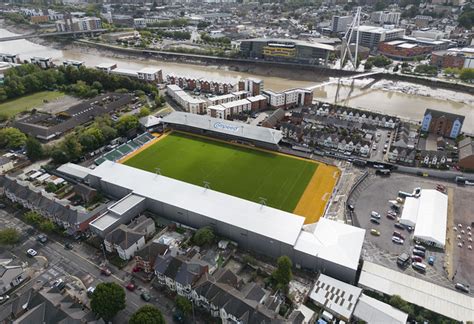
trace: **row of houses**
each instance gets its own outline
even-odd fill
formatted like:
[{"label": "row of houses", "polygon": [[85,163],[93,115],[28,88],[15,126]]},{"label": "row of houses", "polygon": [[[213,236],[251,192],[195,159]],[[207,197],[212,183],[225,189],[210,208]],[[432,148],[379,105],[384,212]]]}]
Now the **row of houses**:
[{"label": "row of houses", "polygon": [[119,68],[116,63],[102,63],[95,66],[95,68],[106,73],[114,74],[124,76],[130,77],[149,82],[158,83],[162,83],[163,81],[162,70],[157,67],[149,67],[138,69],[131,69]]},{"label": "row of houses", "polygon": [[[50,220],[67,231],[71,235],[87,231],[90,222],[101,214],[106,207],[105,205],[101,204],[93,210],[88,210],[81,206],[73,206],[69,200],[65,199],[58,199],[55,195],[33,185],[32,183],[13,178],[7,175],[0,176],[0,188],[3,188],[5,197],[11,201],[19,204],[23,207],[31,210]],[[78,191],[79,189],[85,185],[78,185]]]},{"label": "row of houses", "polygon": [[225,323],[264,323],[277,322],[296,323],[292,321],[285,321],[278,313],[282,302],[281,298],[271,295],[270,291],[253,282],[246,283],[237,275],[229,269],[221,268],[211,275],[207,265],[197,260],[189,260],[184,256],[171,252],[157,257],[154,266],[154,270],[158,285],[166,287],[170,290],[190,300],[197,306],[210,313],[212,317],[219,318]]}]

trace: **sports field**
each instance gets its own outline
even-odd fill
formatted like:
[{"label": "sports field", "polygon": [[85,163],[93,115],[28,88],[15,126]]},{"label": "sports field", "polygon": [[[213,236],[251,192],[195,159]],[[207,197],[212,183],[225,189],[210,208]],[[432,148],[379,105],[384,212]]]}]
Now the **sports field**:
[{"label": "sports field", "polygon": [[180,133],[172,133],[135,155],[126,160],[124,164],[148,171],[155,172],[158,167],[162,175],[167,176],[203,187],[203,181],[208,181],[212,189],[259,203],[261,197],[265,197],[267,205],[290,212],[294,210],[319,164],[307,160],[293,158],[264,151],[241,147],[217,141]]},{"label": "sports field", "polygon": [[64,96],[66,94],[56,91],[42,91],[32,94],[28,95],[15,99],[4,102],[0,104],[0,114],[3,114],[9,117],[13,116],[18,113],[27,110],[44,105],[44,100],[52,101]]}]

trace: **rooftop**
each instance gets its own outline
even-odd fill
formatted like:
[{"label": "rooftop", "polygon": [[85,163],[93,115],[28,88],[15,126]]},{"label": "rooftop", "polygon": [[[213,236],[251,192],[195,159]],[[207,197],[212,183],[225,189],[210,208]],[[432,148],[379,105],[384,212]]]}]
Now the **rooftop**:
[{"label": "rooftop", "polygon": [[56,170],[66,175],[79,179],[83,179],[87,177],[87,176],[92,170],[88,168],[72,163],[67,163],[62,165]]},{"label": "rooftop", "polygon": [[275,46],[275,43],[284,43],[293,44],[301,46],[306,46],[325,50],[330,51],[335,51],[335,47],[331,45],[321,43],[304,41],[300,40],[287,39],[277,38],[254,38],[252,39],[247,39],[241,40],[241,42],[245,42],[252,41],[256,42],[259,41],[264,41],[269,43],[273,43]]},{"label": "rooftop", "polygon": [[[304,222],[304,218],[293,214],[222,193],[138,169],[109,161],[106,161],[93,170],[92,176],[100,177],[104,182],[113,183],[119,186],[127,188],[134,192],[133,196],[138,195],[159,201],[163,201],[172,206],[176,206],[185,210],[192,210],[196,213],[240,228],[244,228],[269,238],[275,239],[290,245],[295,245]],[[102,217],[93,222],[99,222]]]},{"label": "rooftop", "polygon": [[199,115],[175,111],[163,118],[163,123],[185,125],[196,128],[208,130],[249,139],[274,144],[278,144],[283,136],[281,131],[230,121],[222,121],[224,120],[203,115]]}]

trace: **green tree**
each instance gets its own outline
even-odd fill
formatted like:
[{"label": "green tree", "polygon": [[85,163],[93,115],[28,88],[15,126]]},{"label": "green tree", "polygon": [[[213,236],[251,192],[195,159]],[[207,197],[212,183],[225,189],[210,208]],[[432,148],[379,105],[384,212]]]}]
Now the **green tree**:
[{"label": "green tree", "polygon": [[465,82],[474,82],[474,68],[463,68],[459,76],[461,80]]},{"label": "green tree", "polygon": [[107,282],[98,284],[91,298],[91,308],[93,312],[106,321],[110,321],[119,311],[125,309],[125,292],[123,288],[119,285],[113,282]]},{"label": "green tree", "polygon": [[129,320],[129,324],[165,324],[165,321],[162,314],[159,309],[158,310],[155,306],[149,305],[145,305],[140,308],[133,314]]},{"label": "green tree", "polygon": [[370,61],[366,61],[364,65],[364,70],[369,71],[373,68],[373,65]]},{"label": "green tree", "polygon": [[0,230],[0,245],[12,245],[18,242],[20,238],[20,233],[14,228],[5,228]]},{"label": "green tree", "polygon": [[286,289],[288,285],[292,278],[292,263],[289,257],[287,256],[280,256],[277,261],[277,268],[273,271],[272,276],[273,280],[277,283],[277,288],[282,289]]},{"label": "green tree", "polygon": [[26,135],[16,128],[11,127],[7,127],[0,130],[0,148],[16,149],[19,148],[23,147],[26,143],[27,139]]},{"label": "green tree", "polygon": [[26,154],[29,159],[34,162],[40,159],[44,156],[44,153],[43,148],[41,144],[38,140],[31,136],[30,135],[27,139],[26,144]]},{"label": "green tree", "polygon": [[192,306],[193,308],[191,301],[184,297],[178,295],[175,299],[176,306],[181,312],[185,317],[191,314],[192,310]]},{"label": "green tree", "polygon": [[52,221],[44,219],[39,225],[40,230],[47,233],[51,233],[55,230],[56,226]]},{"label": "green tree", "polygon": [[458,18],[458,23],[460,27],[463,27],[470,30],[474,25],[474,7],[472,6],[466,6],[463,11],[463,12]]},{"label": "green tree", "polygon": [[139,113],[138,116],[139,117],[144,117],[150,115],[151,112],[150,109],[144,106],[144,107],[141,108]]},{"label": "green tree", "polygon": [[57,191],[58,188],[57,187],[54,183],[50,182],[45,186],[45,190],[50,193],[53,192]]},{"label": "green tree", "polygon": [[116,124],[116,127],[118,131],[121,135],[126,135],[126,134],[129,130],[137,128],[139,126],[139,122],[137,117],[132,115],[125,115],[121,117],[120,118]]},{"label": "green tree", "polygon": [[62,149],[63,149],[67,156],[69,161],[73,161],[77,160],[81,157],[82,153],[82,147],[77,138],[74,134],[71,134],[66,136],[61,144]]},{"label": "green tree", "polygon": [[24,216],[26,222],[32,225],[37,225],[41,223],[44,219],[41,215],[36,212],[32,211],[29,211],[25,213]]},{"label": "green tree", "polygon": [[209,227],[203,227],[196,231],[193,237],[193,241],[196,245],[200,246],[213,244],[212,243],[214,242],[215,236],[211,228]]}]

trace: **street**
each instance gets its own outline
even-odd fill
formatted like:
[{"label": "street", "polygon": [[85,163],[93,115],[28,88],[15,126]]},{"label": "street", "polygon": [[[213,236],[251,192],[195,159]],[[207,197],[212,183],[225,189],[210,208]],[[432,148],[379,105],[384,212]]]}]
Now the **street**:
[{"label": "street", "polygon": [[[38,232],[5,210],[0,210],[0,228],[13,227],[17,229],[23,234],[19,243],[11,249],[0,248],[0,253],[4,255],[9,254],[11,258],[31,267],[33,271],[31,280],[15,291],[18,295],[37,285],[49,286],[56,280],[60,278],[70,286],[77,297],[87,302],[86,289],[91,286],[95,287],[102,282],[114,282],[124,287],[130,282],[131,275],[112,266],[108,266],[112,271],[112,275],[108,277],[100,274],[100,263],[104,261],[102,254],[98,254],[95,249],[85,244],[73,243],[73,250],[66,250],[63,243],[50,237],[44,245],[36,241]],[[167,323],[172,323],[172,310],[174,303],[162,295],[155,289],[151,289],[150,285],[144,285],[135,279],[137,289],[133,292],[126,290],[126,308],[117,314],[113,321],[115,323],[127,323],[130,316],[140,307],[146,304],[140,297],[141,291],[149,291],[153,298],[150,302],[160,309]],[[38,252],[38,256],[31,258],[26,255],[26,251],[31,248]],[[45,257],[48,262],[43,262]],[[65,238],[64,243],[69,242]]]}]

